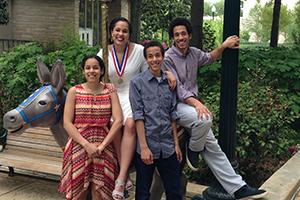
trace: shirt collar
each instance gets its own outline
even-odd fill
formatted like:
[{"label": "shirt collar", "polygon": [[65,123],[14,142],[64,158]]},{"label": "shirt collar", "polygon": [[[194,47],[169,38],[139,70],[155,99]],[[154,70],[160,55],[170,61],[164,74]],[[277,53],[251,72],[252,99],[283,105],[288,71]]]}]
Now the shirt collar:
[{"label": "shirt collar", "polygon": [[[148,81],[152,80],[153,78],[157,79],[156,78],[150,71],[150,68],[149,70],[148,68],[145,74]],[[162,71],[161,69],[161,76],[162,80],[167,80],[166,76]]]},{"label": "shirt collar", "polygon": [[171,48],[174,53],[178,56],[182,57],[186,57],[191,51],[190,46],[188,49],[186,54],[184,54],[180,51],[179,50],[174,44],[173,44]]}]

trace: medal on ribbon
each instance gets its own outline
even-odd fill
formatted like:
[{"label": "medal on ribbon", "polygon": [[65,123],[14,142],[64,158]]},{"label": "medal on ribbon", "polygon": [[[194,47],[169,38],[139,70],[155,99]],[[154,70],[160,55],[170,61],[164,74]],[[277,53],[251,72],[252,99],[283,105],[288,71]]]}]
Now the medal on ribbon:
[{"label": "medal on ribbon", "polygon": [[127,62],[129,51],[129,45],[126,46],[124,52],[124,54],[123,54],[121,63],[119,63],[117,56],[116,50],[114,44],[113,47],[111,51],[115,68],[115,69],[117,73],[118,78],[117,82],[118,84],[122,84],[123,82],[122,76],[125,70]]}]

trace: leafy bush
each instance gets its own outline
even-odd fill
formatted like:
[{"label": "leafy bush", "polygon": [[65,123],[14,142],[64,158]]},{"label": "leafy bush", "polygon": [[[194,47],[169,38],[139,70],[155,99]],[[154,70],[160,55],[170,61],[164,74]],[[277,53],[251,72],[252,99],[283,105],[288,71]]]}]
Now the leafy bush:
[{"label": "leafy bush", "polygon": [[[283,154],[288,153],[288,147],[300,141],[300,135],[299,131],[295,130],[291,126],[293,122],[300,117],[300,113],[294,113],[292,105],[294,104],[293,99],[288,98],[288,96],[279,89],[275,89],[268,86],[257,86],[254,81],[252,82],[243,82],[239,83],[238,91],[237,120],[237,129],[236,133],[237,137],[237,144],[236,149],[238,158],[245,159],[243,158],[251,157],[256,158],[258,161],[267,155],[277,156]],[[219,90],[203,94],[205,103],[214,114],[214,124],[213,128],[216,135],[219,133],[218,127],[219,121],[219,109],[220,95]]]},{"label": "leafy bush", "polygon": [[22,100],[27,96],[36,88],[37,88],[38,82],[36,78],[36,62],[40,55],[42,54],[43,50],[42,46],[36,43],[29,43],[22,45],[18,46],[8,53],[5,53],[0,56],[0,78],[1,86],[0,84],[1,98],[0,103],[1,115],[1,119],[5,112],[16,106]]},{"label": "leafy bush", "polygon": [[294,43],[299,45],[300,43],[300,1],[298,1],[295,8],[295,23],[293,24],[292,37],[294,41]]},{"label": "leafy bush", "polygon": [[[254,47],[241,49],[240,53],[239,78],[239,82],[249,82],[253,81],[260,86],[269,86],[275,89],[281,89],[279,90],[290,98],[294,103],[290,107],[294,113],[300,113],[300,48],[296,46],[292,47],[279,47],[275,48],[263,47]],[[199,69],[199,77],[198,82],[200,95],[203,96],[203,92],[207,93],[218,90],[220,82],[220,73],[221,67],[220,60],[210,65],[204,66]]]},{"label": "leafy bush", "polygon": [[[242,49],[240,55],[239,77],[237,111],[237,122],[236,135],[237,139],[236,150],[237,159],[239,163],[239,171],[249,183],[258,186],[277,170],[291,155],[289,151],[289,147],[300,143],[300,127],[294,124],[299,124],[300,115],[299,108],[300,105],[299,100],[300,96],[298,86],[300,81],[299,77],[300,73],[300,51],[298,47],[289,48],[285,47],[275,48],[265,48],[259,47],[253,48]],[[199,77],[198,81],[200,92],[200,97],[214,114],[214,121],[213,130],[216,136],[219,134],[219,114],[220,92],[220,61],[211,65],[202,67],[199,71]],[[204,169],[205,175],[201,176],[197,173],[187,172],[188,176],[192,179],[204,183],[208,183],[210,178],[209,173]]]},{"label": "leafy bush", "polygon": [[203,27],[203,50],[208,52],[213,50],[216,46],[216,32],[212,27],[210,23],[206,22],[204,22]]}]

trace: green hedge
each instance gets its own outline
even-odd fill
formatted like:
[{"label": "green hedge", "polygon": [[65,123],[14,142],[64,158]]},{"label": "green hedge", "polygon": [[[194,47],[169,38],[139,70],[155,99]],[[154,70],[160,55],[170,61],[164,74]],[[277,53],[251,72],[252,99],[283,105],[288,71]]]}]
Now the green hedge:
[{"label": "green hedge", "polygon": [[[236,153],[240,166],[238,170],[248,182],[258,186],[272,174],[287,159],[292,155],[289,151],[289,147],[300,143],[300,56],[300,48],[296,47],[281,47],[277,48],[261,47],[251,48],[245,48],[240,50],[240,58],[238,88],[237,121],[236,134],[237,138]],[[219,61],[211,65],[202,67],[199,71],[199,76],[198,80],[200,97],[214,114],[214,121],[213,130],[216,136],[219,134],[219,114],[220,92],[220,73],[221,65]],[[202,175],[188,171],[189,178],[201,182],[207,182],[207,172]]]}]

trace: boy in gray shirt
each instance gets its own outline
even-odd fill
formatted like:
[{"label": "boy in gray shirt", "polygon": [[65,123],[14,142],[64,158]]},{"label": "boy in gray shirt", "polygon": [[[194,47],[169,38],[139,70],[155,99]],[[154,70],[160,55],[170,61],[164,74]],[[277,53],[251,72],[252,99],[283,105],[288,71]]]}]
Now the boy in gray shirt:
[{"label": "boy in gray shirt", "polygon": [[131,81],[129,95],[133,115],[136,125],[138,137],[137,148],[135,158],[135,164],[137,173],[136,182],[136,188],[135,199],[142,200],[148,200],[150,197],[150,189],[155,168],[157,168],[162,179],[166,193],[167,200],[182,200],[180,177],[181,177],[180,163],[182,159],[182,155],[179,146],[177,135],[176,122],[177,118],[176,109],[176,92],[170,89],[166,77],[162,71],[161,66],[163,62],[164,54],[164,50],[160,43],[155,41],[151,41],[145,45],[144,52],[144,56],[149,66],[149,69],[138,75]]}]

